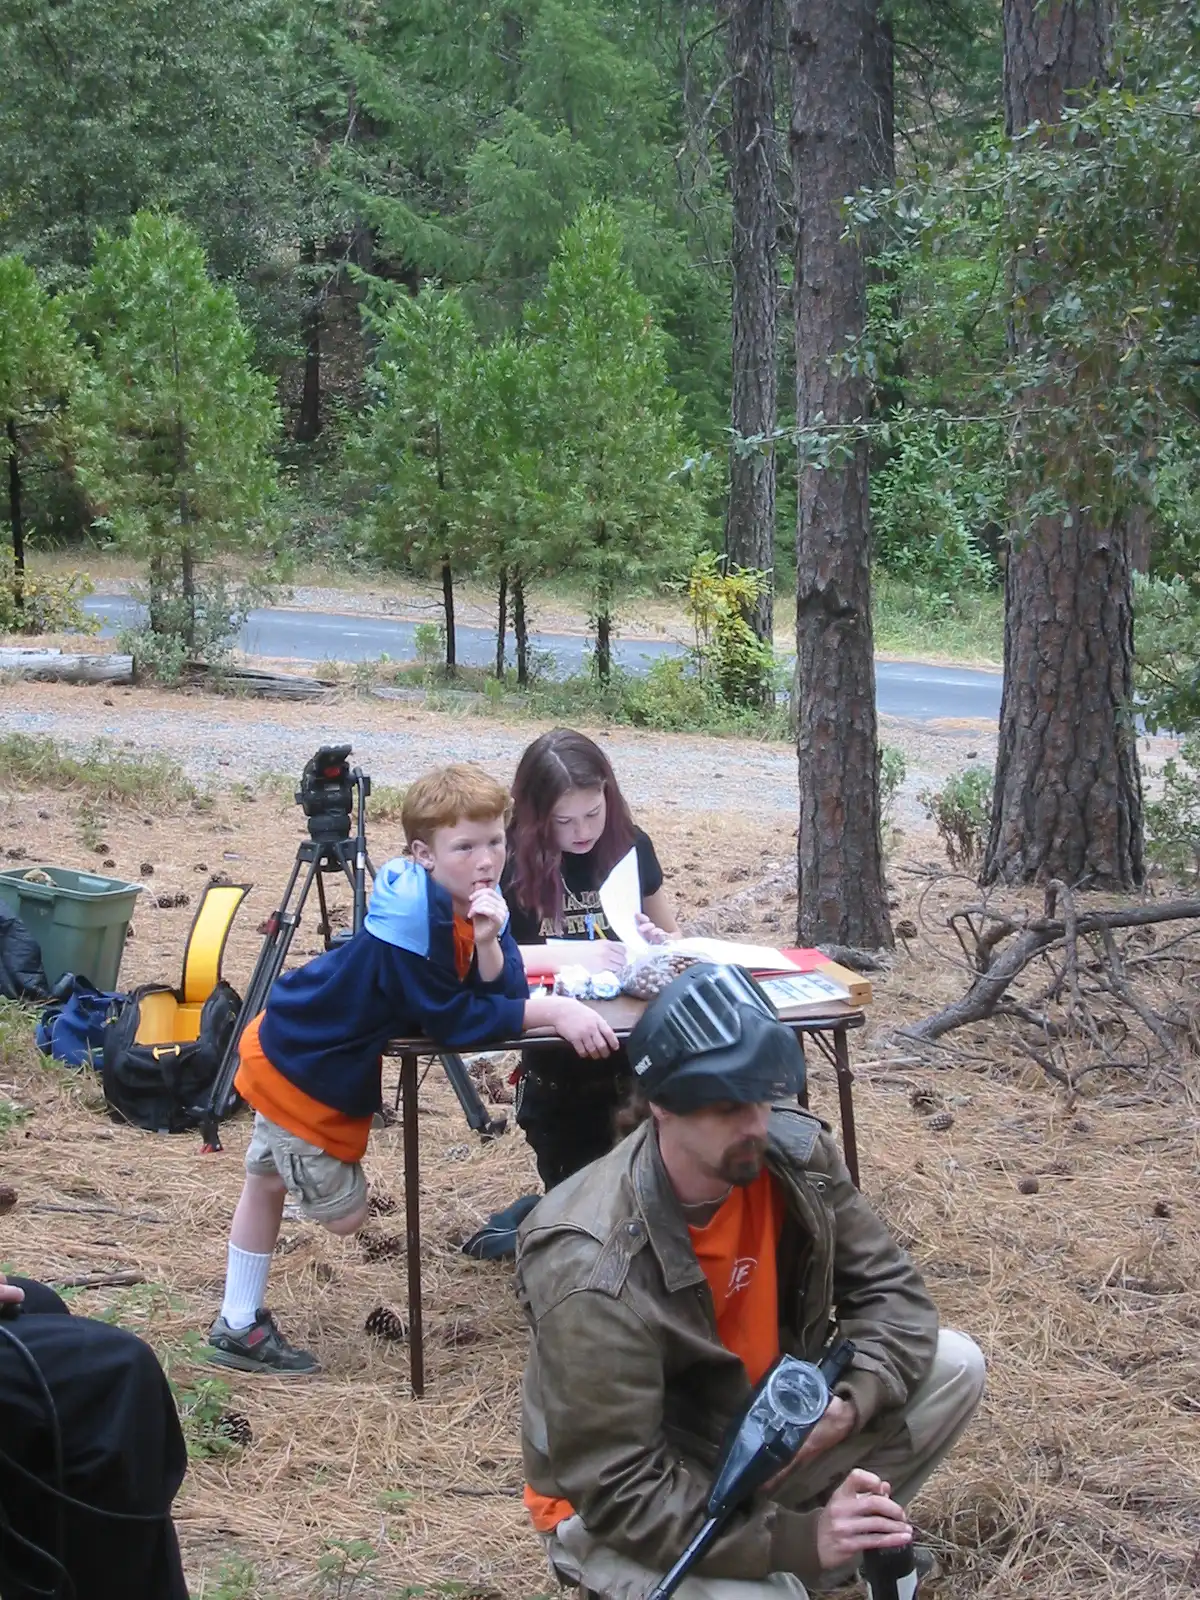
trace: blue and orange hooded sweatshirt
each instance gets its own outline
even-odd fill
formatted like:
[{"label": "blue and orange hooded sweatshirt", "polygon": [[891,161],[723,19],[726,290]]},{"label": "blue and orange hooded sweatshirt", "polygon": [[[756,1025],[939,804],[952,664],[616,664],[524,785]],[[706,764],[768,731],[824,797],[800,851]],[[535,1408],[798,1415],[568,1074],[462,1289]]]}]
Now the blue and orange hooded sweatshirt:
[{"label": "blue and orange hooded sweatshirt", "polygon": [[365,1149],[372,1116],[381,1105],[381,1052],[392,1037],[423,1035],[451,1050],[468,1049],[521,1033],[528,985],[519,950],[507,925],[500,936],[505,965],[497,980],[481,980],[469,922],[455,917],[449,893],[415,862],[400,857],[384,864],[376,876],[364,925],[357,935],[275,980],[263,1013],[247,1026],[242,1038],[236,1088],[251,1105],[272,1121],[343,1160],[358,1160]]}]

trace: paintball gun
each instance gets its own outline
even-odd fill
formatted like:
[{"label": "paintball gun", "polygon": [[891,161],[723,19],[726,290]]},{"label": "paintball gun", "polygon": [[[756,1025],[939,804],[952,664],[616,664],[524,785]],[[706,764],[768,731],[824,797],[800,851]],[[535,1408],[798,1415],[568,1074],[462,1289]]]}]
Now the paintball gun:
[{"label": "paintball gun", "polygon": [[849,1365],[856,1349],[850,1340],[841,1340],[827,1351],[819,1364],[784,1355],[762,1377],[720,1456],[707,1504],[707,1519],[670,1570],[651,1592],[647,1600],[667,1600],[733,1517],[772,1478],[789,1464],[828,1406],[833,1387]]}]

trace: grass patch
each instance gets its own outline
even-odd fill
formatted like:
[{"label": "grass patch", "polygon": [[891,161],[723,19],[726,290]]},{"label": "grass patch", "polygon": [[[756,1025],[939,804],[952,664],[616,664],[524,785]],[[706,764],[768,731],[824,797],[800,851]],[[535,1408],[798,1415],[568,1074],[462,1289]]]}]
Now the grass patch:
[{"label": "grass patch", "polygon": [[[686,657],[658,658],[646,673],[634,674],[615,669],[607,685],[588,673],[558,678],[539,675],[525,690],[518,686],[514,670],[499,681],[488,668],[459,666],[451,679],[442,668],[415,663],[396,663],[388,658],[355,664],[353,684],[359,693],[369,693],[378,685],[406,689],[422,697],[428,710],[462,715],[485,716],[510,721],[585,721],[670,731],[771,740],[789,738],[786,701],[767,708],[743,707],[726,703],[694,674]],[[381,820],[388,820],[388,792],[382,788],[372,794],[372,807]],[[396,790],[391,816],[398,816],[403,790]]]},{"label": "grass patch", "polygon": [[196,789],[177,762],[167,755],[122,749],[105,740],[98,740],[80,753],[67,750],[47,736],[15,733],[0,737],[0,767],[9,783],[17,787],[75,791],[97,801],[145,804],[152,801],[172,803],[195,799]]},{"label": "grass patch", "polygon": [[875,570],[872,581],[874,643],[879,653],[911,658],[1000,667],[1003,660],[1004,603],[1002,590],[964,591],[951,597],[935,593]]}]

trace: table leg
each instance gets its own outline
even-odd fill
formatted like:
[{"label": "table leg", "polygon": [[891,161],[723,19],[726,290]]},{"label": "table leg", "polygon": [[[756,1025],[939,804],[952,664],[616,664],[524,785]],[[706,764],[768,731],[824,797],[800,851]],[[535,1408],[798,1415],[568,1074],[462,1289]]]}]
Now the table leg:
[{"label": "table leg", "polygon": [[401,1058],[400,1085],[402,1102],[408,1303],[411,1386],[415,1397],[420,1399],[424,1393],[423,1317],[420,1248],[420,1200],[417,1056],[405,1053]]},{"label": "table leg", "polygon": [[847,1168],[856,1188],[861,1188],[860,1184],[856,1132],[852,1093],[853,1074],[850,1066],[849,1049],[846,1029],[834,1030],[835,1067],[837,1080],[844,1156]]}]

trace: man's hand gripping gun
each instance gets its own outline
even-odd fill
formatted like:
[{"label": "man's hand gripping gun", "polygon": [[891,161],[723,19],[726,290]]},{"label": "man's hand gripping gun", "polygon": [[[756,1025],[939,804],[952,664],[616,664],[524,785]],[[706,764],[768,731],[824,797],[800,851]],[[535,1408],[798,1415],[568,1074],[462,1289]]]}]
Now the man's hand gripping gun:
[{"label": "man's hand gripping gun", "polygon": [[789,1355],[781,1357],[761,1379],[721,1454],[707,1505],[707,1520],[667,1574],[651,1592],[647,1600],[667,1600],[736,1513],[748,1504],[754,1495],[791,1462],[828,1407],[834,1386],[849,1366],[856,1349],[852,1342],[844,1339],[830,1348],[818,1365]]}]

